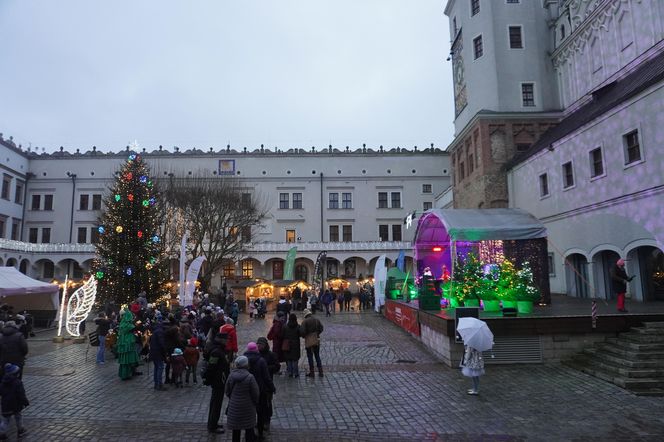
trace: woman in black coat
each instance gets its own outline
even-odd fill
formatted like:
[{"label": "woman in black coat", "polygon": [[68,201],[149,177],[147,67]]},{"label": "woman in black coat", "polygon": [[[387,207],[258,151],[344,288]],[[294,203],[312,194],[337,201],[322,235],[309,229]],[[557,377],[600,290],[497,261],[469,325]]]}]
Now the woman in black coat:
[{"label": "woman in black coat", "polygon": [[291,312],[288,322],[282,329],[283,343],[288,342],[288,350],[283,350],[284,359],[286,360],[288,376],[297,378],[299,375],[298,363],[301,356],[300,345],[300,327],[297,321],[297,315]]}]

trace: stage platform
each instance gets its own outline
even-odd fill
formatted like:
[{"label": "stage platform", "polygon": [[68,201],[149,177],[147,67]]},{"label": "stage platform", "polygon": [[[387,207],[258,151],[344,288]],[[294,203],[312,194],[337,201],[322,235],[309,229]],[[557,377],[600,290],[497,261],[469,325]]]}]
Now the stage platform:
[{"label": "stage platform", "polygon": [[[535,306],[532,314],[513,317],[503,317],[501,312],[487,313],[480,310],[480,319],[486,321],[495,336],[496,347],[505,351],[505,356],[500,358],[500,362],[542,362],[559,360],[618,333],[627,331],[632,327],[642,326],[644,322],[664,322],[664,302],[627,302],[628,313],[616,312],[615,301],[597,300],[598,314],[595,328],[593,328],[591,312],[592,300],[574,298],[561,295],[552,295],[552,303],[547,306]],[[439,312],[420,310],[417,301],[406,302],[398,300],[386,300],[385,313],[386,317],[417,337],[444,361],[452,366],[460,360],[463,347],[455,339],[455,309],[446,309]]]}]

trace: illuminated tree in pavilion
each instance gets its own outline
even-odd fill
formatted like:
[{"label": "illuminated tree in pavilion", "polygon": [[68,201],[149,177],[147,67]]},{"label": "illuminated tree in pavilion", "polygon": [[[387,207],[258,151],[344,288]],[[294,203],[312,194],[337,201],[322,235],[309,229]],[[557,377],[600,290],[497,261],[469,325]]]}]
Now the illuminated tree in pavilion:
[{"label": "illuminated tree in pavilion", "polygon": [[110,301],[119,305],[131,302],[143,289],[147,294],[148,300],[154,300],[164,294],[167,277],[167,260],[164,255],[160,230],[162,214],[148,166],[140,155],[131,153],[119,173],[105,200],[105,209],[99,219],[99,240],[96,246],[97,256],[93,264],[93,274],[98,280],[98,299],[101,304]]}]

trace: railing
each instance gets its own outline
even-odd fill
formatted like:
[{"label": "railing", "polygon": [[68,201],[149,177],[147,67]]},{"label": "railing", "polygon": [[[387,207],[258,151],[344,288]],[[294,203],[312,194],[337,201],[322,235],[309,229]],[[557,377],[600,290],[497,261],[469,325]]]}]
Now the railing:
[{"label": "railing", "polygon": [[409,250],[412,246],[410,241],[360,241],[356,242],[305,242],[283,243],[260,243],[250,244],[245,247],[246,252],[261,252],[265,253],[276,252],[286,252],[293,247],[297,247],[298,252],[341,251],[375,251],[392,250]]},{"label": "railing", "polygon": [[95,253],[95,246],[91,244],[63,243],[50,243],[46,244],[36,243],[30,243],[19,241],[4,239],[0,239],[0,250],[6,250],[17,251],[27,253],[88,253],[92,254]]},{"label": "railing", "polygon": [[[363,251],[379,251],[410,250],[412,246],[411,241],[360,241],[356,242],[326,242],[264,243],[247,244],[244,249],[248,253],[258,253],[287,252],[290,248],[295,247],[300,252],[340,251],[344,252]],[[95,253],[95,244],[59,243],[50,243],[46,244],[25,242],[5,239],[0,239],[0,250],[16,251],[26,253],[87,253],[91,254]]]}]

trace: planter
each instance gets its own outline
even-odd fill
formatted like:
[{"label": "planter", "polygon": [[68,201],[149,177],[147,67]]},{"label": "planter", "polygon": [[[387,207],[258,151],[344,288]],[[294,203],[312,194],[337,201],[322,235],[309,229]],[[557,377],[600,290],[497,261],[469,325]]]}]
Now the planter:
[{"label": "planter", "polygon": [[479,300],[477,299],[467,299],[463,301],[465,307],[479,307]]},{"label": "planter", "polygon": [[533,310],[533,302],[531,301],[517,301],[517,310],[519,314],[532,314]]},{"label": "planter", "polygon": [[506,308],[517,308],[517,301],[513,301],[506,300],[502,301],[502,305],[503,309]]},{"label": "planter", "polygon": [[500,301],[496,300],[482,300],[485,312],[499,312],[500,310]]}]

